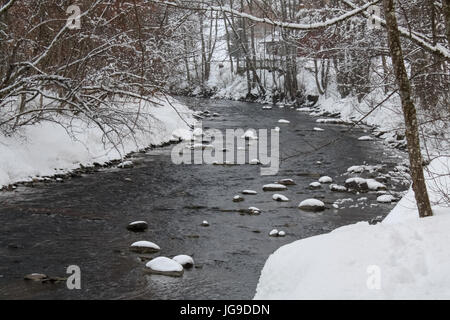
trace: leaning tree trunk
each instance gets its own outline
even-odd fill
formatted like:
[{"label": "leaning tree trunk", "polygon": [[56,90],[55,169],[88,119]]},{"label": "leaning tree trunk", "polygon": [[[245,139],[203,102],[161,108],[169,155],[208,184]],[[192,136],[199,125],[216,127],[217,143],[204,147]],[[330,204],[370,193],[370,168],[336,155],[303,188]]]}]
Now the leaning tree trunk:
[{"label": "leaning tree trunk", "polygon": [[406,135],[411,168],[412,182],[412,187],[414,191],[420,218],[421,217],[433,216],[424,177],[421,151],[420,146],[419,131],[416,110],[411,95],[411,87],[404,63],[397,21],[395,14],[395,8],[393,0],[383,0],[390,52],[401,99],[406,129]]},{"label": "leaning tree trunk", "polygon": [[450,0],[444,0],[442,1],[443,7],[443,12],[445,24],[447,41],[448,41],[448,45],[450,46]]}]

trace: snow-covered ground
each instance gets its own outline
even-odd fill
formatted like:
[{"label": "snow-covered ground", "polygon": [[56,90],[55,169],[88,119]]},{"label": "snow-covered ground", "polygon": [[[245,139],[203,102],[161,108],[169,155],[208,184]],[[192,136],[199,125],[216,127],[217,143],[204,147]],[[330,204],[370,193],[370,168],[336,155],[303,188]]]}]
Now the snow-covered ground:
[{"label": "snow-covered ground", "polygon": [[[57,120],[63,125],[47,121],[23,128],[13,136],[5,136],[0,134],[0,187],[19,181],[28,181],[34,178],[59,174],[78,168],[82,165],[89,165],[95,163],[103,164],[114,159],[121,159],[128,153],[153,145],[159,145],[170,141],[176,138],[190,138],[192,132],[186,122],[193,124],[192,113],[188,107],[169,97],[170,104],[165,98],[159,97],[157,106],[151,105],[147,102],[141,102],[140,108],[140,128],[132,135],[128,129],[124,127],[122,133],[126,136],[121,141],[117,140],[112,143],[106,139],[101,129],[91,122],[74,119],[69,119],[62,116]],[[124,108],[137,111],[138,103],[127,102]],[[70,128],[69,132],[66,128]]]},{"label": "snow-covered ground", "polygon": [[[329,233],[297,241],[282,247],[269,257],[262,272],[254,299],[450,299],[450,246],[450,208],[444,205],[443,197],[450,194],[450,177],[446,175],[431,178],[428,173],[426,178],[431,200],[435,205],[433,207],[434,217],[419,219],[412,189],[407,193],[382,223],[374,225],[364,222],[342,227]],[[450,159],[442,157],[434,160],[428,168],[428,172],[445,172],[450,166]]]}]

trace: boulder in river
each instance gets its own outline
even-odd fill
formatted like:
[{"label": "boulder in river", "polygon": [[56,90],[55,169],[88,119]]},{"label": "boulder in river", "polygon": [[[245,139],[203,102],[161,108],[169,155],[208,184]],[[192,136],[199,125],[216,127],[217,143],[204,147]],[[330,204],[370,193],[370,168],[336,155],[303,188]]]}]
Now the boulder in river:
[{"label": "boulder in river", "polygon": [[39,273],[31,273],[33,274],[29,274],[24,277],[25,280],[36,281],[44,281],[49,278],[47,275]]},{"label": "boulder in river", "polygon": [[243,189],[242,194],[249,195],[256,195],[257,193],[256,191],[252,190],[244,190]]},{"label": "boulder in river", "polygon": [[238,195],[237,195],[233,197],[233,202],[240,202],[244,201],[244,198]]},{"label": "boulder in river", "polygon": [[336,184],[331,184],[329,187],[331,191],[336,192],[346,192],[347,190],[348,189],[344,186]]},{"label": "boulder in river", "polygon": [[274,237],[278,237],[278,234],[280,232],[276,229],[274,229],[269,232],[269,236]]},{"label": "boulder in river", "polygon": [[143,221],[134,221],[136,222],[131,222],[127,227],[128,230],[134,232],[143,232],[148,229],[148,225],[147,222]]},{"label": "boulder in river", "polygon": [[208,221],[204,220],[201,225],[201,226],[205,227],[209,227],[210,225]]},{"label": "boulder in river", "polygon": [[248,213],[252,215],[259,215],[261,212],[262,211],[258,208],[254,207],[249,207],[248,209]]},{"label": "boulder in river", "polygon": [[310,211],[317,212],[322,211],[325,209],[325,205],[322,201],[315,199],[306,199],[300,203],[298,207],[302,210],[305,211]]},{"label": "boulder in river", "polygon": [[321,183],[319,182],[312,182],[311,184],[310,182],[309,188],[312,189],[320,189],[321,187]]},{"label": "boulder in river", "polygon": [[135,242],[130,246],[130,250],[133,252],[145,254],[148,253],[153,253],[158,252],[161,250],[159,246],[156,244],[152,242],[148,241],[137,241],[139,242]]},{"label": "boulder in river", "polygon": [[194,266],[194,261],[192,257],[187,255],[177,255],[172,259],[181,265],[186,269],[191,268]]},{"label": "boulder in river", "polygon": [[177,277],[181,277],[184,273],[184,269],[182,265],[176,261],[172,259],[165,257],[158,257],[146,263],[145,268],[146,271],[152,274],[157,274],[161,275]]},{"label": "boulder in river", "polygon": [[378,197],[377,198],[377,202],[384,203],[390,203],[397,200],[396,199],[394,196],[387,194],[383,195],[382,195]]},{"label": "boulder in river", "polygon": [[296,183],[291,179],[284,179],[280,180],[276,183],[278,184],[285,185],[285,186],[292,185],[296,185]]},{"label": "boulder in river", "polygon": [[264,191],[282,191],[287,189],[288,188],[284,185],[280,184],[266,184],[268,185],[264,185],[263,188]]},{"label": "boulder in river", "polygon": [[272,197],[273,200],[280,202],[288,202],[289,200],[286,196],[279,194],[274,194]]},{"label": "boulder in river", "polygon": [[368,191],[369,188],[368,187],[367,180],[363,178],[357,177],[353,178],[350,178],[345,181],[345,187],[349,189],[357,191],[362,192]]},{"label": "boulder in river", "polygon": [[318,181],[323,184],[325,184],[332,183],[333,181],[333,179],[331,177],[327,176],[324,176],[320,177]]},{"label": "boulder in river", "polygon": [[123,162],[119,163],[117,167],[121,169],[132,168],[134,167],[134,163],[131,161],[125,161]]}]

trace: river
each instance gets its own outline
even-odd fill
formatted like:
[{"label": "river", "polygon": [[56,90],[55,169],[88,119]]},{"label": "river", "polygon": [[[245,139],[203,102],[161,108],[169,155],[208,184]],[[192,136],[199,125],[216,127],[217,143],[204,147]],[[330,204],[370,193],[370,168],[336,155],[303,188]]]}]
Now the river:
[{"label": "river", "polygon": [[[277,176],[260,176],[260,167],[249,165],[224,166],[204,165],[176,165],[171,162],[171,146],[153,149],[144,154],[135,155],[137,166],[131,169],[105,168],[96,173],[58,183],[41,183],[34,187],[20,187],[13,192],[5,192],[0,195],[0,299],[249,299],[253,297],[260,273],[268,256],[281,246],[296,240],[328,232],[340,226],[388,214],[393,204],[337,209],[331,206],[336,199],[368,197],[367,203],[376,203],[376,194],[333,193],[326,187],[316,190],[309,190],[308,185],[322,175],[327,175],[342,184],[348,176],[342,176],[350,165],[371,164],[384,164],[387,170],[394,168],[405,155],[395,150],[389,149],[380,141],[358,141],[358,136],[367,135],[368,128],[356,128],[349,133],[347,126],[315,123],[316,119],[307,114],[287,108],[263,110],[261,104],[185,98],[185,102],[197,110],[207,109],[221,115],[203,120],[204,127],[221,129],[232,128],[266,128],[281,127],[280,146],[282,157],[299,154],[283,162]],[[153,241],[161,247],[161,255],[170,256],[185,254],[194,256],[196,266],[179,278],[151,275],[143,273],[144,260],[129,251],[129,244],[139,240]],[[25,274],[37,272],[65,278],[68,265],[78,265],[81,269],[82,290],[68,290],[65,283],[44,284],[22,280]],[[283,193],[292,201],[280,203],[272,200],[272,192],[262,192],[262,186],[282,178],[292,178],[296,183]],[[311,213],[301,211],[297,208],[299,201],[312,197],[320,199],[328,206],[323,213]],[[136,220],[146,220],[150,228],[144,233],[133,233],[126,230],[127,224]],[[234,203],[231,199],[245,189],[252,189],[259,192],[254,196],[245,196],[245,202]],[[263,210],[259,216],[243,215],[238,210],[254,206]],[[333,140],[341,134],[343,138],[316,152],[311,152],[312,148]],[[267,234],[274,228],[285,231],[286,237],[271,238]],[[390,190],[404,190],[406,185],[388,184]],[[276,123],[282,118],[291,121],[286,125]],[[199,226],[206,219],[211,227]],[[313,131],[313,127],[322,127],[325,131]]]}]

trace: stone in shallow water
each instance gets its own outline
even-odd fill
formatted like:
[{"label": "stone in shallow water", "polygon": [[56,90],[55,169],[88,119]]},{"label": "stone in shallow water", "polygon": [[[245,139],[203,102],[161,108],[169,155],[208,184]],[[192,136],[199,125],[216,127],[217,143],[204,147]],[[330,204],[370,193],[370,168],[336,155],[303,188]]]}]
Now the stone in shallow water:
[{"label": "stone in shallow water", "polygon": [[38,281],[43,281],[49,278],[48,277],[48,276],[44,274],[38,273],[31,273],[33,274],[29,274],[24,277],[25,280]]},{"label": "stone in shallow water", "polygon": [[315,199],[309,199],[302,201],[299,205],[299,209],[303,210],[304,211],[310,211],[317,212],[322,211],[325,209],[325,205],[322,201]]},{"label": "stone in shallow water", "polygon": [[323,176],[321,177],[320,177],[318,181],[323,184],[332,183],[333,181],[333,179],[331,177],[327,176]]},{"label": "stone in shallow water", "polygon": [[378,197],[377,198],[377,202],[384,203],[390,203],[396,200],[396,198],[394,196],[390,195],[382,195]]},{"label": "stone in shallow water", "polygon": [[118,168],[123,169],[129,168],[133,168],[134,165],[132,161],[125,161],[118,164]]},{"label": "stone in shallow water", "polygon": [[148,229],[148,225],[147,222],[143,221],[137,221],[130,223],[127,227],[128,230],[134,232],[143,232]]},{"label": "stone in shallow water", "polygon": [[292,185],[296,185],[296,183],[291,179],[283,179],[279,181],[278,180],[277,184],[286,185],[284,186]]},{"label": "stone in shallow water", "polygon": [[252,190],[244,190],[243,189],[242,194],[249,195],[256,195],[257,193],[256,191]]},{"label": "stone in shallow water", "polygon": [[280,184],[266,184],[268,185],[264,185],[263,188],[264,191],[280,191],[285,190],[288,188],[284,185]]},{"label": "stone in shallow water", "polygon": [[205,227],[209,227],[210,225],[208,221],[204,220],[201,225],[201,226]]},{"label": "stone in shallow water", "polygon": [[177,262],[185,268],[192,268],[194,265],[194,261],[192,257],[187,255],[178,255],[174,257],[173,260]]},{"label": "stone in shallow water", "polygon": [[248,213],[252,215],[259,215],[261,212],[262,211],[258,208],[254,207],[249,207],[248,209]]},{"label": "stone in shallow water", "polygon": [[277,229],[272,229],[274,230],[270,231],[269,236],[273,237],[277,237],[279,232]]},{"label": "stone in shallow water", "polygon": [[336,184],[331,184],[329,187],[331,191],[336,192],[346,192],[347,190],[348,189],[344,186]]},{"label": "stone in shallow water", "polygon": [[145,268],[146,271],[152,274],[157,274],[161,275],[177,277],[181,277],[184,273],[184,269],[182,265],[174,260],[166,257],[158,257],[146,263]]},{"label": "stone in shallow water", "polygon": [[130,250],[137,253],[144,253],[142,254],[149,253],[153,253],[157,252],[161,250],[159,246],[152,242],[148,241],[139,241],[134,243],[130,246]]},{"label": "stone in shallow water", "polygon": [[353,178],[350,178],[345,181],[345,187],[349,189],[363,192],[364,191],[368,191],[368,187],[367,180],[363,178],[357,177]]},{"label": "stone in shallow water", "polygon": [[309,188],[312,189],[317,189],[321,188],[321,183],[319,182],[312,182],[311,184],[310,182]]},{"label": "stone in shallow water", "polygon": [[286,196],[279,194],[274,194],[272,197],[273,200],[280,202],[288,202],[289,200]]},{"label": "stone in shallow water", "polygon": [[233,202],[240,202],[244,201],[244,198],[238,195],[237,195],[233,197]]}]

